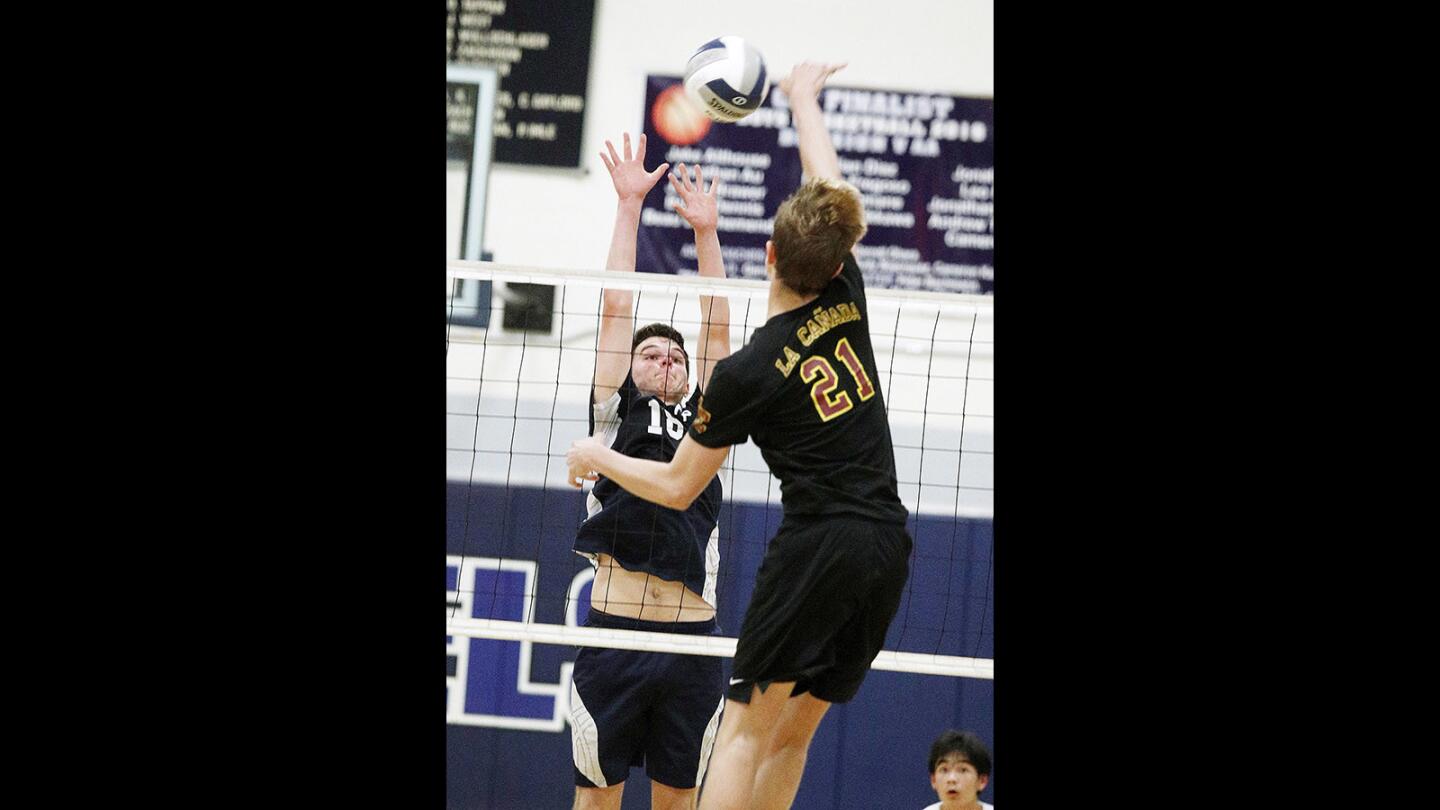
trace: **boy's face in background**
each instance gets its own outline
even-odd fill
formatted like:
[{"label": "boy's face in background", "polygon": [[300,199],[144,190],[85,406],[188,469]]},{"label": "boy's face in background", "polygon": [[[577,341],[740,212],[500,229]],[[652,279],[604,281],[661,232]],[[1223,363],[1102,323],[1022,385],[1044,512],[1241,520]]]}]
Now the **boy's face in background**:
[{"label": "boy's face in background", "polygon": [[979,792],[983,790],[988,782],[988,776],[980,776],[974,767],[961,753],[951,753],[937,761],[935,769],[931,776],[931,784],[941,802],[958,801],[966,803],[976,801]]}]

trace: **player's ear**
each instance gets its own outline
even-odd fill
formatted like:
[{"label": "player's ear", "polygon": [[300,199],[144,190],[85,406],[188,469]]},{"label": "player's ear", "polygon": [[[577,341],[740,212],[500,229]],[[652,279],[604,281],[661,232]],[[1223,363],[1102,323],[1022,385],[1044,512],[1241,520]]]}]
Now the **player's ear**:
[{"label": "player's ear", "polygon": [[766,262],[767,266],[774,266],[776,263],[776,257],[773,242],[772,240],[766,240]]},{"label": "player's ear", "polygon": [[977,785],[976,792],[977,794],[983,791],[988,784],[989,775],[980,775],[977,780]]},{"label": "player's ear", "polygon": [[844,268],[844,263],[842,262],[837,267],[835,271],[830,278],[833,279],[840,275]]}]

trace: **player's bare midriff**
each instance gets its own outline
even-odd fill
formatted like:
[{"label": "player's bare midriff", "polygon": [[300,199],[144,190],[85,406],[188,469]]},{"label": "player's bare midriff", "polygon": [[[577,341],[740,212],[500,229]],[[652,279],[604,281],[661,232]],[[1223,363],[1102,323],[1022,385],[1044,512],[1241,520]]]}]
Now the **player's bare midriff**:
[{"label": "player's bare midriff", "polygon": [[714,617],[716,610],[681,582],[663,580],[652,574],[627,570],[616,563],[610,555],[601,553],[596,556],[598,566],[591,593],[591,607],[607,614],[654,622],[688,622],[705,621]]}]

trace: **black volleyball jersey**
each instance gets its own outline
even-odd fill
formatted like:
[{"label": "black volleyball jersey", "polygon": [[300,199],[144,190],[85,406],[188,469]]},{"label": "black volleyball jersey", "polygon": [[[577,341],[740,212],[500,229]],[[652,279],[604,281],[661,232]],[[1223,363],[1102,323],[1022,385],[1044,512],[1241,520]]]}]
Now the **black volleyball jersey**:
[{"label": "black volleyball jersey", "polygon": [[[666,580],[682,582],[714,608],[719,558],[718,541],[718,517],[723,488],[717,475],[687,510],[674,510],[637,497],[602,475],[587,497],[588,516],[578,531],[574,550],[587,556],[603,552],[612,556],[624,569],[647,572]],[[659,397],[640,393],[629,374],[621,386],[606,402],[595,404],[592,390],[590,423],[591,435],[598,436],[613,450],[632,457],[669,463],[694,416],[694,403],[699,397],[698,385],[682,403],[668,407]]]},{"label": "black volleyball jersey", "polygon": [[784,522],[796,517],[847,514],[903,525],[909,513],[899,499],[891,434],[870,340],[867,305],[861,273],[852,254],[846,257],[842,272],[808,305],[776,315],[754,332],[747,346],[718,362],[689,430],[692,440],[711,448],[742,443],[750,435],[780,483]]}]

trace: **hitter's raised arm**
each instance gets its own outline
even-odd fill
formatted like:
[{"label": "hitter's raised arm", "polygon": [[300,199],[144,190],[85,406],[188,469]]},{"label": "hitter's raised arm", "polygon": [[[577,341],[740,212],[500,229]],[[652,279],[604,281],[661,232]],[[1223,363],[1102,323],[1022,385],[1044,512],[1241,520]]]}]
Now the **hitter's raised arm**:
[{"label": "hitter's raised arm", "polygon": [[791,73],[778,83],[789,100],[794,124],[797,131],[802,168],[806,177],[842,179],[836,152],[825,125],[818,99],[820,91],[828,77],[846,65],[804,62],[792,69]]}]

